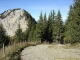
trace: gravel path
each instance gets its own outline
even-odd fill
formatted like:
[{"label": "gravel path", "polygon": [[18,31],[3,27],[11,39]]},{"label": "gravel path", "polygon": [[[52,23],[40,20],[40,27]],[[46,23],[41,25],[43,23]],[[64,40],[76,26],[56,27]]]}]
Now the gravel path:
[{"label": "gravel path", "polygon": [[59,45],[43,45],[31,46],[24,49],[21,53],[21,59],[24,60],[54,60],[54,58],[79,58],[80,60],[80,49],[68,49],[62,48],[66,45],[62,45],[58,44]]}]

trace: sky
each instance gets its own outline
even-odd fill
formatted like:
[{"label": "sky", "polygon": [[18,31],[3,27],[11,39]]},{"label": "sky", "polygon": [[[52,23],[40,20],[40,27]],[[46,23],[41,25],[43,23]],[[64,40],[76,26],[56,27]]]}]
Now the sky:
[{"label": "sky", "polygon": [[74,3],[73,0],[0,0],[0,13],[4,12],[6,10],[11,9],[20,8],[25,10],[29,12],[32,16],[33,17],[34,17],[37,22],[39,19],[40,13],[42,10],[43,16],[46,11],[47,17],[49,15],[50,11],[54,9],[54,10],[57,15],[58,10],[62,11],[61,12],[63,21],[65,21],[68,15],[70,5],[72,5]]}]

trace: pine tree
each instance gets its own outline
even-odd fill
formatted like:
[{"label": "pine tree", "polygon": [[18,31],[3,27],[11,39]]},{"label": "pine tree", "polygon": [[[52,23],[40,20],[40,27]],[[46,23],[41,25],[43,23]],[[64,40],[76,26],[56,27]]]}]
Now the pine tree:
[{"label": "pine tree", "polygon": [[45,12],[43,20],[44,21],[43,24],[43,36],[42,39],[43,37],[43,42],[46,41],[47,41],[47,17]]},{"label": "pine tree", "polygon": [[63,33],[63,24],[61,14],[59,9],[58,12],[58,13],[55,20],[54,27],[54,32],[53,30],[54,35],[54,39],[60,43],[62,39],[61,40]]},{"label": "pine tree", "polygon": [[30,31],[28,36],[28,40],[31,42],[32,40],[34,43],[35,39],[35,35],[34,37],[35,34],[34,34],[36,26],[36,21],[34,19],[30,21],[32,21],[31,27],[27,26],[32,29],[28,31]]},{"label": "pine tree", "polygon": [[47,24],[48,26],[47,25],[48,34],[48,38],[47,38],[49,43],[53,42],[52,41],[52,21],[50,13],[49,15]]},{"label": "pine tree", "polygon": [[7,35],[6,37],[6,35],[5,31],[6,33],[5,29],[4,29],[2,24],[0,24],[0,47],[2,47],[3,43],[6,45],[9,43],[9,39]]},{"label": "pine tree", "polygon": [[36,33],[35,31],[36,35],[36,39],[40,41],[44,40],[43,39],[42,36],[43,38],[43,17],[42,12],[41,12],[38,23],[36,25]]},{"label": "pine tree", "polygon": [[52,16],[52,38],[54,42],[55,34],[54,30],[55,24],[55,19],[56,15],[55,17],[55,11],[53,9]]},{"label": "pine tree", "polygon": [[76,42],[80,42],[80,0],[75,0],[75,2],[73,6],[74,12],[74,22],[73,26],[75,27],[73,27],[75,31],[73,32],[75,33],[73,37],[74,41]]},{"label": "pine tree", "polygon": [[65,42],[73,43],[74,42],[73,39],[74,41],[73,37],[74,33],[73,34],[74,30],[73,26],[74,24],[74,11],[72,6],[70,6],[70,10],[68,18],[65,25]]},{"label": "pine tree", "polygon": [[32,40],[30,39],[31,35],[30,37],[31,32],[30,34],[32,26],[32,21],[30,17],[29,17],[27,26],[29,27],[26,29],[26,33],[25,37],[26,35],[25,39],[28,41]]},{"label": "pine tree", "polygon": [[55,14],[54,11],[55,10],[51,11],[48,17],[47,26],[47,31],[48,29],[47,33],[48,31],[47,35],[48,33],[48,38],[47,38],[49,43],[52,43],[53,41],[53,30],[54,18]]},{"label": "pine tree", "polygon": [[24,40],[29,41],[29,42],[33,41],[34,37],[34,32],[36,27],[36,23],[35,19],[30,16],[28,19],[28,24],[25,26],[29,27],[25,29],[27,30],[23,33],[23,36]]},{"label": "pine tree", "polygon": [[16,42],[18,42],[22,41],[22,36],[23,38],[22,34],[22,30],[20,26],[20,24],[18,24],[18,28],[15,33],[16,38]]},{"label": "pine tree", "polygon": [[[71,43],[80,42],[79,38],[80,40],[80,11],[79,13],[80,9],[80,0],[75,0],[73,5],[70,9],[69,15],[67,20],[65,28],[66,28],[65,31],[65,39],[66,41]],[[70,26],[70,27],[69,28],[69,26]],[[67,35],[68,35],[68,36],[67,37]]]}]

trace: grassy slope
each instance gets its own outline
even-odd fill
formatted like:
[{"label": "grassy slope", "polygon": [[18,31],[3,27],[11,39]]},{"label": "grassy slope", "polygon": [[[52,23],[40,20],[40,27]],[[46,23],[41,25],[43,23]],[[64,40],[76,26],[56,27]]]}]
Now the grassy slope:
[{"label": "grassy slope", "polygon": [[0,51],[0,60],[16,60],[20,59],[20,53],[25,47],[37,45],[34,43],[19,43],[15,45],[17,46],[14,48],[14,45],[13,45],[6,47],[5,48],[5,57],[3,56],[3,52],[1,48]]}]

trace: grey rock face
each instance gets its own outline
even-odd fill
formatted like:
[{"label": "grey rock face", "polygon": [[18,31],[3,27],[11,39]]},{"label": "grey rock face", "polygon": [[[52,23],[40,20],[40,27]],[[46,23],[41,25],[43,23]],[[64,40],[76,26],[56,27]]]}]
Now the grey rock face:
[{"label": "grey rock face", "polygon": [[[25,31],[26,30],[26,28],[29,28],[27,27],[28,21],[27,17],[24,14],[25,13],[25,10],[22,9],[15,9],[15,10],[12,9],[12,10],[8,10],[6,11],[0,15],[1,17],[0,17],[0,21],[3,24],[3,26],[6,29],[6,34],[10,36],[14,36],[15,35],[15,32],[17,29],[18,28],[18,24],[20,24],[22,31]],[[1,18],[2,17],[2,18]]]}]

